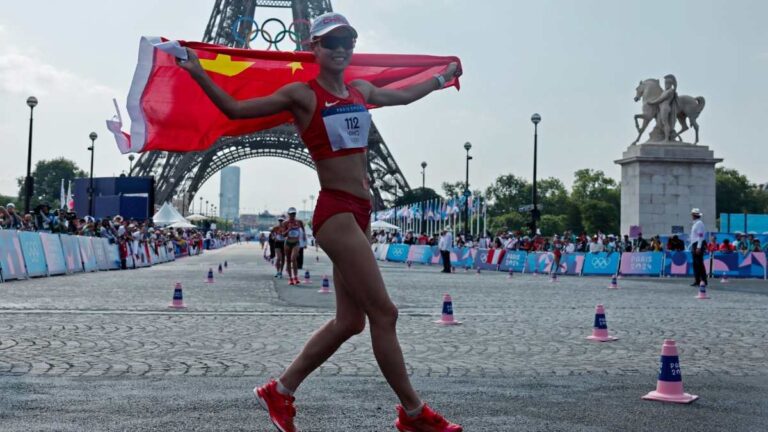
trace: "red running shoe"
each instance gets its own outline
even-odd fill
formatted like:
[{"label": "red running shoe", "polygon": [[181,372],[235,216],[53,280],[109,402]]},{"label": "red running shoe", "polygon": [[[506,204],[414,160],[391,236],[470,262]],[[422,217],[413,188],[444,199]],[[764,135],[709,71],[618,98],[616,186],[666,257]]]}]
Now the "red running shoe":
[{"label": "red running shoe", "polygon": [[295,285],[294,280],[293,278],[289,278],[289,285]]},{"label": "red running shoe", "polygon": [[462,432],[463,428],[459,425],[455,424],[449,422],[439,414],[431,409],[428,405],[424,404],[422,411],[419,416],[413,418],[408,416],[402,406],[397,405],[398,417],[395,421],[395,425],[398,430],[402,432]]},{"label": "red running shoe", "polygon": [[254,388],[254,393],[260,405],[269,413],[270,419],[277,429],[281,432],[296,432],[293,419],[297,413],[293,404],[295,398],[291,396],[287,396],[283,395],[277,391],[277,383],[274,379],[269,382],[265,386]]}]

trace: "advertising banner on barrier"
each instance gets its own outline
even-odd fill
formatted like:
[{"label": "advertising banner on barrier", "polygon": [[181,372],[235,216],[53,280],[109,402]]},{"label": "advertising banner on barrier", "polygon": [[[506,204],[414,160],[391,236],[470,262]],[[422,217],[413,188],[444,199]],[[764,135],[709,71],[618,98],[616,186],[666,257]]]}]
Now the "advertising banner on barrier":
[{"label": "advertising banner on barrier", "polygon": [[[714,277],[721,277],[725,276],[732,277],[741,277],[762,278],[766,277],[766,252],[751,252],[746,254],[738,253],[724,253],[716,252],[711,262],[713,266],[711,273]],[[705,260],[705,265],[709,273],[710,260]]]},{"label": "advertising banner on barrier", "polygon": [[70,273],[81,272],[83,271],[82,259],[80,253],[79,243],[76,236],[61,234],[59,234],[62,245],[62,249],[64,253],[64,256],[67,267],[67,271]]},{"label": "advertising banner on barrier", "polygon": [[0,269],[2,272],[2,279],[6,280],[26,278],[27,275],[20,241],[16,230],[0,230]]},{"label": "advertising banner on barrier", "polygon": [[21,245],[28,276],[29,277],[47,276],[48,274],[44,251],[38,232],[29,232],[21,231],[17,233]]},{"label": "advertising banner on barrier", "polygon": [[525,273],[548,273],[554,256],[550,253],[542,252],[535,252],[533,253],[529,253],[526,259],[526,264]]},{"label": "advertising banner on barrier", "polygon": [[436,246],[432,246],[430,248],[431,250],[431,254],[429,262],[430,264],[434,264],[436,265],[441,263],[441,257],[439,248]]},{"label": "advertising banner on barrier", "polygon": [[430,246],[424,245],[414,245],[409,248],[407,260],[413,263],[420,263],[424,264],[429,263],[432,257],[432,251]]},{"label": "advertising banner on barrier", "polygon": [[515,251],[507,250],[501,264],[500,269],[501,271],[508,272],[510,269],[514,272],[521,273],[525,270],[527,254],[525,251]]},{"label": "advertising banner on barrier", "polygon": [[625,275],[637,275],[660,276],[663,269],[664,252],[636,252],[634,253],[621,253],[620,274]]},{"label": "advertising banner on barrier", "polygon": [[115,270],[120,269],[120,260],[119,245],[115,244],[110,244],[107,239],[103,239],[104,241],[104,248],[106,252],[110,270]]},{"label": "advertising banner on barrier", "polygon": [[48,268],[48,274],[52,275],[67,274],[67,269],[66,262],[64,258],[64,254],[59,234],[41,233],[39,234]]},{"label": "advertising banner on barrier", "polygon": [[379,247],[377,258],[382,261],[386,260],[388,252],[389,246],[389,244],[381,244]]},{"label": "advertising banner on barrier", "polygon": [[476,249],[453,247],[450,253],[451,261],[452,266],[459,268],[471,268],[474,263],[474,258],[476,254]]},{"label": "advertising banner on barrier", "polygon": [[616,252],[609,253],[603,252],[597,253],[586,253],[584,260],[584,268],[582,274],[587,275],[611,275],[616,274],[620,263],[620,253]]},{"label": "advertising banner on barrier", "polygon": [[476,249],[475,268],[480,268],[486,270],[498,270],[504,261],[504,257],[506,253],[506,249]]},{"label": "advertising banner on barrier", "polygon": [[399,262],[405,262],[408,257],[409,245],[401,244],[390,244],[388,250],[386,257],[386,261]]},{"label": "advertising banner on barrier", "polygon": [[78,236],[76,239],[79,244],[81,257],[83,264],[84,271],[91,272],[98,271],[98,265],[96,261],[95,253],[93,249],[93,246],[89,237]]},{"label": "advertising banner on barrier", "polygon": [[90,237],[92,246],[97,264],[98,270],[109,270],[109,263],[107,259],[107,255],[104,246],[103,238]]},{"label": "advertising banner on barrier", "polygon": [[560,274],[575,275],[581,275],[583,270],[585,258],[586,254],[582,253],[570,253],[568,254],[563,254],[560,259],[559,272]]},{"label": "advertising banner on barrier", "polygon": [[[691,251],[678,251],[676,252],[666,252],[664,267],[664,275],[675,276],[686,276],[693,275],[693,263]],[[705,260],[706,264],[709,260],[708,255]]]}]

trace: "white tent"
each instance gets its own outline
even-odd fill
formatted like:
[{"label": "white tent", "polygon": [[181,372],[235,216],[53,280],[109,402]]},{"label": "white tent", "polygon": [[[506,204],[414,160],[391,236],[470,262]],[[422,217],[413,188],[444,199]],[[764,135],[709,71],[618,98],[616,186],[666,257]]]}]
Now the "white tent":
[{"label": "white tent", "polygon": [[194,214],[189,216],[186,218],[188,221],[199,221],[205,220],[209,219],[205,216],[198,214]]},{"label": "white tent", "polygon": [[167,202],[166,201],[160,209],[152,218],[154,223],[160,225],[169,225],[178,222],[188,222],[178,211]]},{"label": "white tent", "polygon": [[196,228],[196,226],[186,221],[179,221],[169,225],[169,228]]},{"label": "white tent", "polygon": [[385,221],[376,221],[371,224],[371,228],[373,229],[382,230],[380,229],[389,230],[397,230],[401,229],[397,226],[389,223]]}]

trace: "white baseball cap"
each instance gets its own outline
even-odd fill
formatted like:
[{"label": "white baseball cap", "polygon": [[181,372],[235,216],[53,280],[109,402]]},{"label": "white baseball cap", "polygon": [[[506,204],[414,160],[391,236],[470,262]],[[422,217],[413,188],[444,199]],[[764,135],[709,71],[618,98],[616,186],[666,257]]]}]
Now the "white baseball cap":
[{"label": "white baseball cap", "polygon": [[290,207],[287,211],[288,214],[296,214],[297,212],[296,208],[292,207]]},{"label": "white baseball cap", "polygon": [[342,15],[338,13],[331,12],[319,16],[313,21],[310,30],[310,38],[316,38],[322,36],[337,28],[345,27],[351,30],[355,39],[358,36],[357,31],[350,25],[348,20]]},{"label": "white baseball cap", "polygon": [[699,208],[694,208],[691,210],[691,214],[701,216],[702,214],[702,213]]}]

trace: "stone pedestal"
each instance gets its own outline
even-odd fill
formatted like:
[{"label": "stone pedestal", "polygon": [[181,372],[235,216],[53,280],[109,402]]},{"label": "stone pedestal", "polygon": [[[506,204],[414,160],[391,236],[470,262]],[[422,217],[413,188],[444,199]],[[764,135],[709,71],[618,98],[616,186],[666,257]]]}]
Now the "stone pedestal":
[{"label": "stone pedestal", "polygon": [[714,157],[714,153],[705,146],[682,143],[646,143],[629,146],[620,159],[614,162],[622,166],[621,195],[621,235],[629,234],[631,226],[640,226],[644,237],[648,238],[658,234],[670,234],[673,226],[683,226],[686,233],[690,230],[691,219],[690,212],[691,208],[700,208],[703,213],[702,219],[709,230],[714,230],[716,218],[715,209],[715,164],[723,160]]}]

